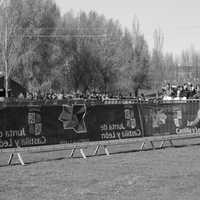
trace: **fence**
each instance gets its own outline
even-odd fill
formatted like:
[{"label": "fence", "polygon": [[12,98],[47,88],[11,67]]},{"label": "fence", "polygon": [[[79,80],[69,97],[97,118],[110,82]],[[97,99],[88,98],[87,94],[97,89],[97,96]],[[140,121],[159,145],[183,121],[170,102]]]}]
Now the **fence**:
[{"label": "fence", "polygon": [[148,141],[154,149],[154,141],[161,141],[161,148],[166,140],[173,146],[172,140],[177,140],[189,138],[196,138],[200,137],[200,110],[199,101],[196,100],[172,103],[173,102],[139,102],[132,100],[107,100],[103,102],[92,100],[70,100],[72,101],[32,102],[16,104],[11,104],[2,105],[0,111],[0,153],[12,153],[8,163],[11,164],[13,154],[18,154],[21,164],[25,164],[19,154],[23,152],[44,151],[66,149],[72,150],[71,157],[77,148],[85,159],[86,157],[82,149],[89,147],[96,147],[94,154],[97,154],[99,148],[103,147],[107,155],[110,155],[106,146],[113,145],[118,145],[130,143],[142,143],[141,148],[142,150]]}]

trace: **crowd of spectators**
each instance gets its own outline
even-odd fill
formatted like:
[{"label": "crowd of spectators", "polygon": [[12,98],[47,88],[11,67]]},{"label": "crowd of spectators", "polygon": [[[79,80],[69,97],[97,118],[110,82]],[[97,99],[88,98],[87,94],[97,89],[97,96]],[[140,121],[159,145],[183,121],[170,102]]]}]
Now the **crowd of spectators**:
[{"label": "crowd of spectators", "polygon": [[162,89],[163,92],[162,97],[163,100],[180,100],[195,99],[199,99],[200,97],[200,85],[193,86],[190,82],[188,83],[184,83],[184,85],[182,86],[171,86],[170,83],[167,83]]},{"label": "crowd of spectators", "polygon": [[[85,94],[79,91],[75,92],[66,93],[62,92],[58,93],[51,92],[41,93],[40,91],[36,91],[33,93],[27,92],[26,97],[24,97],[22,93],[18,95],[18,99],[22,99],[31,101],[34,100],[59,100],[80,99],[95,99],[103,101],[103,100],[112,99],[121,99],[134,98],[131,96],[126,96],[119,93],[117,94],[105,94],[93,92],[94,93],[89,93],[89,92]],[[168,83],[163,87],[162,88],[162,94],[160,98],[158,99],[165,100],[179,100],[196,99],[200,99],[200,85],[193,86],[191,83],[184,83],[184,85],[180,86],[172,86]],[[145,97],[143,93],[141,93],[141,95],[136,99],[139,100],[147,100],[149,99]]]},{"label": "crowd of spectators", "polygon": [[79,91],[75,92],[66,93],[66,94],[63,92],[59,93],[49,92],[45,93],[41,93],[37,91],[36,91],[33,93],[27,92],[26,97],[22,96],[22,94],[21,93],[18,97],[18,99],[33,100],[61,100],[78,99],[91,99],[104,100],[112,98],[117,98],[117,99],[121,98],[125,98],[126,97],[120,94],[116,95],[117,94],[105,94],[93,92],[94,93],[89,93],[85,94]]}]

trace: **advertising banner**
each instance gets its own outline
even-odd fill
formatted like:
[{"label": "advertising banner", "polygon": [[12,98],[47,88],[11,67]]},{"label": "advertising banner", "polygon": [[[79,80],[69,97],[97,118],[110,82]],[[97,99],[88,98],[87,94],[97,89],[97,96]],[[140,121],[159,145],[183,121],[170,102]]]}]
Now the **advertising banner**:
[{"label": "advertising banner", "polygon": [[87,105],[83,104],[49,105],[7,106],[2,106],[0,109],[0,149],[6,148],[29,147],[33,146],[50,145],[70,143],[97,141],[116,140],[143,137],[181,134],[200,133],[200,111],[199,102],[193,102],[193,103],[145,104],[126,104],[104,105]]},{"label": "advertising banner", "polygon": [[144,131],[144,136],[146,137],[150,136],[163,135],[184,134],[195,133],[200,133],[200,117],[199,102],[195,102],[191,103],[182,103],[160,104],[142,104],[140,105],[141,115]]},{"label": "advertising banner", "polygon": [[58,144],[95,141],[118,139],[141,137],[143,136],[142,126],[137,105],[92,105],[87,106],[84,104],[75,104],[73,105],[58,105],[54,106],[42,105],[17,106],[1,107],[0,112],[0,148],[5,148],[28,147],[34,146]]},{"label": "advertising banner", "polygon": [[91,140],[98,141],[104,140],[119,139],[126,139],[131,138],[142,137],[144,133],[143,134],[142,126],[140,118],[140,115],[137,104],[127,105],[129,104],[120,104],[118,105],[110,105],[96,106],[89,112],[92,112],[88,116],[90,123],[90,127],[92,127],[93,128],[89,131],[91,134]]}]

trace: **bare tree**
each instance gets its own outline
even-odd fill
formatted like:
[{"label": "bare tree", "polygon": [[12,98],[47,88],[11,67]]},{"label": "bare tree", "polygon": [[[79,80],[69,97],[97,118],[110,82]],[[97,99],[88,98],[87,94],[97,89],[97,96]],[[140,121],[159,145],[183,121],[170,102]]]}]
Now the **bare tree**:
[{"label": "bare tree", "polygon": [[124,64],[122,68],[121,66],[121,78],[122,82],[121,84],[126,88],[130,88],[130,92],[134,92],[134,93],[137,98],[138,94],[138,90],[141,89],[147,88],[148,77],[149,67],[149,62],[150,58],[147,43],[143,36],[140,32],[140,27],[138,19],[135,17],[133,21],[133,34],[129,34],[127,31],[125,36],[124,37],[123,44],[124,60]]},{"label": "bare tree", "polygon": [[8,84],[10,74],[12,69],[16,66],[17,60],[17,51],[19,48],[19,42],[20,38],[18,34],[19,34],[20,29],[19,28],[18,23],[20,16],[20,9],[22,5],[22,1],[20,0],[2,0],[0,6],[0,16],[1,22],[0,27],[1,31],[0,38],[0,58],[4,69],[5,75],[5,93],[7,98],[8,96],[9,82]]},{"label": "bare tree", "polygon": [[164,63],[165,69],[164,67],[165,73],[165,80],[168,82],[172,82],[170,83],[176,82],[178,81],[176,76],[176,68],[177,68],[176,64],[174,60],[173,54],[171,53],[166,53],[164,57]]},{"label": "bare tree", "polygon": [[184,77],[185,81],[190,81],[190,80],[192,77],[192,62],[191,53],[189,49],[185,49],[187,50],[183,50],[181,54],[180,65],[181,65],[180,68],[183,73],[184,73]]},{"label": "bare tree", "polygon": [[157,98],[158,96],[159,89],[165,78],[164,62],[163,59],[163,52],[164,36],[160,28],[157,28],[154,33],[154,45],[152,57],[151,70],[151,75],[152,85],[156,88]]}]

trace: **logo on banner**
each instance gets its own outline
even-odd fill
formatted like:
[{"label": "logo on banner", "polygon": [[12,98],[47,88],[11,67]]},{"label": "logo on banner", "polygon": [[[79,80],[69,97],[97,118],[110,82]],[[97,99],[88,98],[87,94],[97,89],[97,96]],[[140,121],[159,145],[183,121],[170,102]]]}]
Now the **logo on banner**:
[{"label": "logo on banner", "polygon": [[136,121],[134,113],[135,112],[131,109],[126,109],[124,110],[126,122],[127,127],[134,129],[136,126]]},{"label": "logo on banner", "polygon": [[86,112],[86,106],[81,104],[82,105],[71,105],[73,106],[67,105],[63,105],[63,109],[61,114],[60,115],[58,119],[63,122],[63,128],[66,129],[73,129],[76,133],[80,133],[87,132],[85,124],[84,119]]},{"label": "logo on banner", "polygon": [[41,134],[42,130],[41,115],[37,113],[31,113],[33,112],[29,113],[28,112],[28,116],[29,132],[30,134],[39,135]]},{"label": "logo on banner", "polygon": [[181,127],[182,125],[182,112],[180,111],[176,111],[174,114],[174,122],[177,127]]},{"label": "logo on banner", "polygon": [[153,121],[153,126],[154,128],[158,127],[162,124],[165,124],[165,119],[166,121],[167,117],[163,112],[163,109],[159,110],[156,111],[151,109],[150,112],[151,117],[152,115]]}]

